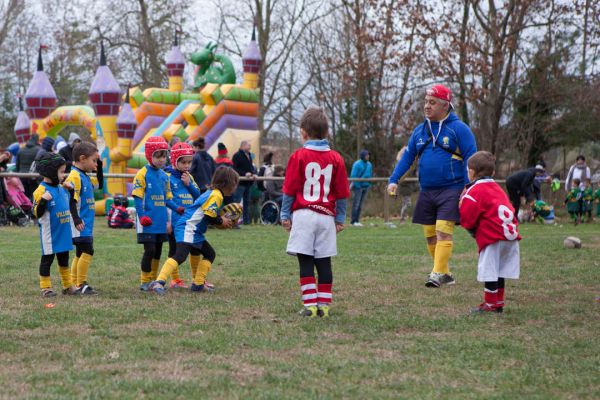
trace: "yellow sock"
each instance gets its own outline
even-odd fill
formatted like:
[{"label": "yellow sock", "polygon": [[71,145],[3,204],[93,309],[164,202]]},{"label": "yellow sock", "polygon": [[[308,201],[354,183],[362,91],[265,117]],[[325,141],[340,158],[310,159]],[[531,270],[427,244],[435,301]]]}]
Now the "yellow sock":
[{"label": "yellow sock", "polygon": [[[431,238],[435,238],[436,236],[436,226],[434,225],[422,225],[424,236],[428,241]],[[432,258],[435,260],[435,250],[436,244],[430,244],[427,241],[427,245],[428,251]]]},{"label": "yellow sock", "polygon": [[155,258],[153,258],[151,263],[150,265],[152,269],[152,272],[149,273],[151,274],[150,276],[151,280],[155,281],[157,276],[158,276],[158,268],[160,265],[160,259],[158,260]]},{"label": "yellow sock", "polygon": [[51,278],[50,276],[41,276],[39,277],[40,283],[40,289],[45,289],[50,288],[52,287]]},{"label": "yellow sock", "polygon": [[71,280],[72,282],[76,282],[77,281],[78,267],[79,257],[74,257],[74,258],[71,265]]},{"label": "yellow sock", "polygon": [[209,272],[211,268],[212,263],[209,261],[204,259],[200,261],[199,261],[196,273],[195,272],[193,283],[197,285],[202,285],[205,283],[206,277]]},{"label": "yellow sock", "polygon": [[429,253],[434,261],[435,261],[435,256],[436,244],[427,244],[427,248]]},{"label": "yellow sock", "polygon": [[201,260],[201,256],[198,256],[190,255],[190,263],[191,267],[192,279],[193,280],[196,274],[198,267],[199,264]]},{"label": "yellow sock", "polygon": [[76,282],[77,286],[79,286],[86,282],[90,263],[91,263],[93,256],[83,252],[81,256],[80,256],[77,268],[77,278]]},{"label": "yellow sock", "polygon": [[168,258],[161,268],[160,273],[156,279],[156,280],[166,282],[169,276],[173,273],[174,269],[176,269],[178,265],[177,261],[172,258]]},{"label": "yellow sock", "polygon": [[143,284],[151,282],[153,280],[152,278],[152,274],[151,272],[147,272],[141,271],[140,280],[141,284]]},{"label": "yellow sock", "polygon": [[70,271],[68,266],[59,266],[59,273],[61,277],[61,279],[62,285],[64,289],[68,288],[72,286],[71,277]]},{"label": "yellow sock", "polygon": [[174,268],[170,275],[172,280],[175,281],[180,279],[179,270],[178,266]]},{"label": "yellow sock", "polygon": [[448,263],[452,253],[453,245],[453,241],[442,240],[438,240],[436,245],[435,252],[434,268],[433,271],[434,273],[449,274],[449,268]]}]

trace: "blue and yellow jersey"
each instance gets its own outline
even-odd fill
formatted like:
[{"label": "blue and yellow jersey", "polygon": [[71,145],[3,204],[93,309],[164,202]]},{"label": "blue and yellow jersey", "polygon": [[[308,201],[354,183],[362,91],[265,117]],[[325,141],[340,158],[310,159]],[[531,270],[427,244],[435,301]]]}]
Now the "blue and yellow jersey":
[{"label": "blue and yellow jersey", "polygon": [[[169,176],[171,191],[172,189],[173,199],[174,203],[179,207],[180,206],[187,208],[193,205],[195,200],[200,196],[200,190],[190,174],[190,182],[189,186],[185,186],[181,179],[175,173],[169,173],[167,169],[167,175]],[[168,210],[172,226],[175,226],[181,216],[175,212]]]},{"label": "blue and yellow jersey", "polygon": [[204,234],[206,233],[208,221],[203,217],[208,216],[215,218],[218,216],[223,205],[223,196],[220,190],[209,190],[204,193],[195,201],[191,207],[187,208],[185,212],[179,219],[174,228],[176,242],[183,242],[191,244],[197,244],[205,241]]},{"label": "blue and yellow jersey", "polygon": [[77,211],[85,226],[83,231],[78,231],[75,227],[73,220],[71,222],[72,236],[73,238],[84,237],[92,237],[95,214],[95,207],[94,190],[98,188],[98,182],[96,178],[91,178],[83,171],[73,166],[68,176],[65,181],[72,184],[74,189],[73,192],[74,198],[77,203]]},{"label": "blue and yellow jersey", "polygon": [[69,194],[62,186],[51,186],[43,181],[33,193],[34,201],[34,210],[36,210],[45,192],[49,192],[52,197],[51,201],[46,201],[46,210],[42,216],[38,215],[38,223],[40,230],[40,238],[42,253],[44,255],[54,254],[72,250],[71,225],[71,218],[69,208]]},{"label": "blue and yellow jersey", "polygon": [[[168,217],[167,212],[167,202],[172,200],[173,196],[170,187],[169,176],[162,170],[147,165],[140,169],[134,178],[132,194],[136,199],[137,223],[137,233],[152,234],[166,234],[166,226]],[[148,216],[153,221],[152,225],[146,227],[142,226],[138,219],[144,216]]]}]

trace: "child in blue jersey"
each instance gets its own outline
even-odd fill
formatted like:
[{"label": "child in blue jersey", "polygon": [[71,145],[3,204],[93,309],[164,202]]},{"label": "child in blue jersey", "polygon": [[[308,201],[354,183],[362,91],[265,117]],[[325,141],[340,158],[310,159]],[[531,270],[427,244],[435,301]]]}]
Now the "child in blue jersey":
[{"label": "child in blue jersey", "polygon": [[[89,142],[82,142],[74,147],[72,155],[73,159],[72,168],[65,182],[65,187],[69,187],[72,192],[70,203],[72,240],[76,248],[76,254],[71,265],[71,280],[77,287],[80,295],[93,295],[98,293],[87,282],[88,271],[94,254],[93,241],[93,230],[95,214],[95,205],[94,190],[102,188],[103,184],[102,164],[96,146]],[[96,171],[97,177],[90,178],[87,173]]]},{"label": "child in blue jersey", "polygon": [[205,285],[207,275],[217,254],[204,236],[209,224],[218,225],[224,228],[229,228],[233,227],[233,221],[224,216],[220,216],[220,211],[223,206],[223,196],[231,196],[237,187],[239,180],[237,172],[231,168],[225,167],[218,167],[213,176],[210,189],[203,193],[194,203],[191,207],[186,208],[185,212],[174,227],[175,236],[177,244],[175,255],[165,262],[156,281],[151,284],[151,289],[162,296],[165,292],[165,284],[168,277],[177,266],[184,262],[189,254],[197,257],[202,256],[203,258],[198,264],[191,287],[193,292],[205,292],[214,290],[212,286]]},{"label": "child in blue jersey", "polygon": [[[173,145],[171,149],[170,156],[171,166],[167,167],[165,170],[169,176],[171,189],[173,194],[173,199],[177,206],[186,208],[192,206],[194,202],[200,195],[200,190],[189,171],[191,167],[194,153],[193,147],[186,143],[180,142]],[[171,258],[175,255],[176,249],[176,242],[173,228],[181,217],[177,212],[169,212],[170,221],[167,226],[169,245],[168,257]],[[179,268],[177,267],[172,271],[170,288],[186,288],[188,287],[179,275]],[[190,261],[192,272],[192,280],[194,276],[200,259],[199,256],[191,256]]]},{"label": "child in blue jersey", "polygon": [[34,215],[38,220],[42,254],[39,270],[40,287],[43,297],[52,297],[57,295],[52,288],[50,269],[56,254],[63,288],[63,294],[73,295],[77,293],[76,287],[72,286],[68,264],[69,252],[72,248],[71,233],[71,218],[69,210],[69,194],[66,189],[59,185],[65,178],[66,160],[59,155],[51,153],[44,153],[36,161],[37,172],[44,178],[33,194],[34,200]]},{"label": "child in blue jersey", "polygon": [[182,215],[185,207],[178,207],[174,202],[167,174],[161,169],[165,167],[167,159],[168,145],[163,137],[151,137],[145,143],[145,155],[149,164],[140,169],[134,178],[132,194],[134,198],[136,211],[137,239],[138,243],[144,245],[144,252],[141,262],[141,283],[140,290],[148,291],[151,282],[156,279],[161,255],[163,242],[168,241],[167,230],[167,222],[168,216],[167,207]]}]

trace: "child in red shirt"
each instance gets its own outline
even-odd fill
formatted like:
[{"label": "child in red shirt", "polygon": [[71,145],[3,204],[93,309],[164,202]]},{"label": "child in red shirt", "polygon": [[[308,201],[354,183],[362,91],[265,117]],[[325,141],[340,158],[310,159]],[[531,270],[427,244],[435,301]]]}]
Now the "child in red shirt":
[{"label": "child in red shirt", "polygon": [[[338,153],[330,149],[327,139],[328,133],[328,122],[325,113],[320,108],[312,107],[305,111],[300,124],[300,131],[304,143],[303,147],[292,154],[287,165],[283,189],[283,201],[281,215],[282,226],[290,232],[287,248],[288,254],[297,256],[300,267],[300,282],[304,307],[300,314],[309,317],[328,317],[332,294],[332,278],[331,257],[337,255],[336,234],[344,229],[345,214],[349,188],[344,161]],[[315,267],[318,274],[318,286],[314,274]]]},{"label": "child in red shirt", "polygon": [[518,222],[513,208],[506,194],[495,181],[492,177],[495,171],[495,158],[491,153],[484,151],[479,151],[468,159],[468,174],[470,183],[462,194],[459,205],[461,225],[471,233],[476,240],[479,250],[478,272],[477,277],[478,281],[484,282],[484,302],[477,307],[472,309],[470,313],[503,312],[505,279],[518,279],[520,271],[519,241],[521,238],[517,228]]}]

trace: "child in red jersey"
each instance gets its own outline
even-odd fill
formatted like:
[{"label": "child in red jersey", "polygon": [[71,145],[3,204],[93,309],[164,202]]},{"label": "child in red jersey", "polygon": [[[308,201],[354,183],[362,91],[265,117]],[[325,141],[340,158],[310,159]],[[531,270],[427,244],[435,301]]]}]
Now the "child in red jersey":
[{"label": "child in red jersey", "polygon": [[115,195],[114,197],[113,204],[110,209],[107,217],[108,221],[108,227],[116,229],[128,229],[133,227],[134,223],[129,214],[126,207],[129,203],[128,197],[121,195]]},{"label": "child in red jersey", "polygon": [[518,279],[520,271],[519,241],[521,238],[517,228],[518,222],[513,208],[506,194],[492,178],[495,171],[495,158],[491,153],[484,151],[479,151],[469,158],[467,166],[470,183],[462,194],[459,205],[461,225],[471,233],[476,240],[479,250],[478,272],[477,277],[478,281],[484,282],[484,302],[477,307],[472,309],[471,313],[495,312],[499,313],[503,312],[505,279]]},{"label": "child in red jersey", "polygon": [[[330,149],[327,139],[328,133],[328,120],[323,110],[312,106],[306,110],[300,122],[300,131],[304,144],[302,148],[293,153],[288,162],[283,188],[283,201],[281,215],[282,226],[290,232],[287,248],[288,254],[297,256],[300,267],[300,282],[304,307],[300,314],[309,317],[328,317],[332,294],[332,279],[331,257],[337,255],[336,234],[343,230],[349,189],[345,164],[339,153]],[[318,287],[314,274],[315,266],[318,274]]]}]

